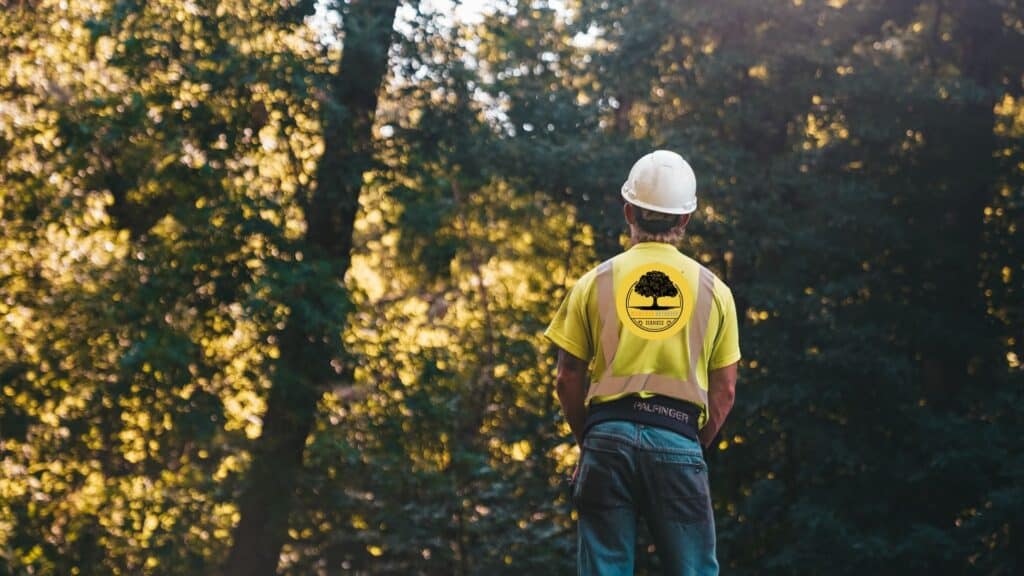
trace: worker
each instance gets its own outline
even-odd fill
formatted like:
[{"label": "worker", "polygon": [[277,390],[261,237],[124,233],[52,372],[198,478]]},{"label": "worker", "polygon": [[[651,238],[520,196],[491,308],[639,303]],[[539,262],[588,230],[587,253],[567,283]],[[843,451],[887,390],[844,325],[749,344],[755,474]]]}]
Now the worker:
[{"label": "worker", "polygon": [[637,519],[645,519],[665,575],[717,575],[714,523],[706,465],[701,447],[711,445],[733,404],[740,356],[736,310],[730,289],[708,269],[676,249],[697,206],[695,174],[687,162],[675,152],[658,150],[637,160],[621,190],[632,247],[587,272],[573,286],[544,334],[558,347],[557,396],[581,453],[573,480],[573,500],[578,512],[578,567],[580,575],[633,575]]}]

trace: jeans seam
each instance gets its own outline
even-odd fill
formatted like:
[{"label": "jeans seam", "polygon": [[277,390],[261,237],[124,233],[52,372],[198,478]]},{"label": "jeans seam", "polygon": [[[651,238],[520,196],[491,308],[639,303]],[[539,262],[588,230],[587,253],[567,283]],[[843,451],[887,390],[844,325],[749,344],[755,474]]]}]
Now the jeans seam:
[{"label": "jeans seam", "polygon": [[[630,421],[620,420],[611,420],[606,422],[602,422],[597,424],[587,432],[587,437],[594,436],[617,440],[627,443],[635,448],[639,448],[642,443],[641,433],[639,424]],[[609,422],[614,422],[629,425],[629,430],[630,434],[627,436],[615,433],[604,432],[595,428]]]},{"label": "jeans seam", "polygon": [[651,454],[668,454],[686,456],[697,458],[703,461],[703,456],[701,452],[689,450],[676,450],[668,448],[658,448],[654,449],[646,448],[640,448],[643,452]]},{"label": "jeans seam", "polygon": [[[600,436],[594,435],[594,440],[600,440],[620,443],[622,446],[636,450],[638,450],[640,447],[632,443],[628,438],[624,438],[620,436]],[[587,449],[600,450],[602,449],[591,446],[587,446],[587,442],[585,440],[583,447]],[[591,435],[587,435],[587,439],[591,439]],[[609,452],[606,448],[603,452]]]}]

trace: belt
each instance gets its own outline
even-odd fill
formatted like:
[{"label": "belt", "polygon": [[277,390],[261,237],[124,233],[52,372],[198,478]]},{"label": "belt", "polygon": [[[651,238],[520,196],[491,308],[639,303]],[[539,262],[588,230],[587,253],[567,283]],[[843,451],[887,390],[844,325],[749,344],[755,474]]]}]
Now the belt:
[{"label": "belt", "polygon": [[616,420],[624,420],[668,429],[698,441],[698,424],[701,408],[693,403],[660,395],[644,398],[634,395],[605,402],[591,402],[584,426],[584,436],[591,427],[601,422]]}]

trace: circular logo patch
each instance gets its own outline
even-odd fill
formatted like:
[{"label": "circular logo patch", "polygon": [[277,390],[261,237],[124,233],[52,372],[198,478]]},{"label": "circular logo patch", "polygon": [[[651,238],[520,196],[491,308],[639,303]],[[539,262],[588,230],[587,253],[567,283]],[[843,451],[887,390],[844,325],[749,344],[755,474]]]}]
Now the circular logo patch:
[{"label": "circular logo patch", "polygon": [[656,263],[642,265],[624,274],[616,289],[616,304],[620,322],[635,335],[651,340],[658,340],[670,337],[678,333],[687,324],[693,309],[694,299],[691,288],[679,270]]}]

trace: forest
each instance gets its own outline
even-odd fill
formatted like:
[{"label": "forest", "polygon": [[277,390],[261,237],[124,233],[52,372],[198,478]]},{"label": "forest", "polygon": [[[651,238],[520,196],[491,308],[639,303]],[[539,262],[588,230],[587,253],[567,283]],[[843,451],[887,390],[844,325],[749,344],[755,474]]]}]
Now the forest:
[{"label": "forest", "polygon": [[[542,333],[576,278],[629,244],[619,190],[634,160],[657,148],[682,153],[697,174],[699,206],[680,249],[713,270],[736,295],[742,353],[735,409],[707,452],[722,573],[739,575],[1013,575],[1024,567],[1024,2],[991,0],[0,0],[0,575],[555,575],[575,573],[576,529],[567,481],[579,454],[554,392],[555,351]],[[642,534],[637,574],[660,574],[657,556]]]}]

